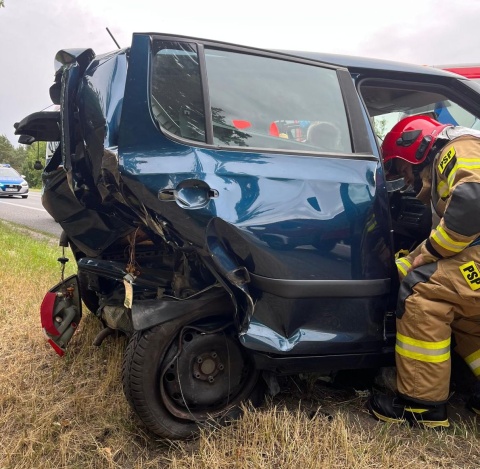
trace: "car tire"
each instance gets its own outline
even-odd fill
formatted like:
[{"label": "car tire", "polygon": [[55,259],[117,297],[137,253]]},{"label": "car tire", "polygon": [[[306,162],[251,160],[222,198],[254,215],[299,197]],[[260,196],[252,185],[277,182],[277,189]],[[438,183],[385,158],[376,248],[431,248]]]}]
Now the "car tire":
[{"label": "car tire", "polygon": [[21,195],[22,199],[27,199],[28,197],[28,195],[22,195],[22,197]]},{"label": "car tire", "polygon": [[193,323],[191,315],[135,333],[130,339],[125,352],[122,372],[124,393],[133,410],[150,431],[163,438],[174,439],[183,439],[195,436],[202,426],[225,423],[238,417],[241,413],[240,404],[249,400],[255,406],[263,402],[264,388],[258,372],[246,351],[240,343],[232,324],[225,324],[225,319],[209,318],[197,319]]}]

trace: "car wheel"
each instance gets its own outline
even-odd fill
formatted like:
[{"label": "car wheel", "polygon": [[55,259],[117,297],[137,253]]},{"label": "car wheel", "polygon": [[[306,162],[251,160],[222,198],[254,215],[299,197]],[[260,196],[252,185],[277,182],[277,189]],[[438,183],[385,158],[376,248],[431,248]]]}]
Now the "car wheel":
[{"label": "car wheel", "polygon": [[22,197],[21,195],[22,199],[27,199],[28,195],[22,195]]},{"label": "car wheel", "polygon": [[250,358],[238,340],[233,324],[225,324],[225,319],[193,321],[183,318],[174,321],[135,333],[130,340],[125,353],[123,367],[123,387],[125,395],[133,409],[149,430],[161,437],[171,439],[184,439],[195,435],[202,426],[224,423],[240,416],[240,403],[250,400],[253,405],[259,405],[264,396],[262,384]]}]

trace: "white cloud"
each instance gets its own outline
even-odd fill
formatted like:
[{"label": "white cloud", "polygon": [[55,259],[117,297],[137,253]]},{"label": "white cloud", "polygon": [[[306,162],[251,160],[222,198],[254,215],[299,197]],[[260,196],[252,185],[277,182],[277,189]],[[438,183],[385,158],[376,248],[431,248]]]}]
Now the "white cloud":
[{"label": "white cloud", "polygon": [[48,90],[53,81],[53,57],[59,49],[75,47],[90,47],[97,53],[108,52],[116,47],[104,28],[108,27],[122,47],[129,46],[133,32],[157,32],[174,33],[223,41],[264,48],[317,51],[366,56],[425,64],[460,63],[479,62],[480,37],[477,33],[480,2],[468,0],[404,0],[398,4],[377,0],[320,2],[316,3],[308,2],[245,0],[230,2],[216,0],[168,2],[145,0],[71,0],[67,1],[35,0],[6,0],[6,7],[0,11],[0,134],[4,134],[16,145],[17,139],[13,133],[13,123],[31,113],[42,109],[51,104]]}]

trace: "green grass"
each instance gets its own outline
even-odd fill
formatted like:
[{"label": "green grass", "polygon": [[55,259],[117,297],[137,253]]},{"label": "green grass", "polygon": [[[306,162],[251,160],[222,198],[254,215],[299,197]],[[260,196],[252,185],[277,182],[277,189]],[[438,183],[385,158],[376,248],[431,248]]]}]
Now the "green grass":
[{"label": "green grass", "polygon": [[[480,460],[479,431],[475,420],[455,418],[452,427],[446,431],[435,432],[402,426],[396,427],[374,422],[364,409],[365,398],[351,391],[328,388],[311,377],[305,380],[289,380],[290,386],[282,386],[282,392],[259,409],[246,409],[243,418],[226,427],[206,429],[195,442],[162,442],[144,430],[128,407],[121,388],[121,365],[126,339],[107,338],[101,348],[91,345],[102,326],[93,315],[86,313],[64,359],[59,358],[47,344],[40,327],[39,306],[45,292],[60,280],[60,268],[57,259],[62,253],[56,239],[0,221],[0,365],[0,469],[177,468],[281,468],[315,469],[320,468],[477,468]],[[72,261],[67,264],[66,277],[75,271]],[[450,407],[452,414],[461,408]]]}]

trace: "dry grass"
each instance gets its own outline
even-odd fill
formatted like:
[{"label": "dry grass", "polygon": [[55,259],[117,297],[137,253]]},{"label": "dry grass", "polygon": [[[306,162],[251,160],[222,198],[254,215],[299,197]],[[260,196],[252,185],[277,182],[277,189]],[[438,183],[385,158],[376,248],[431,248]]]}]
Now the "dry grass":
[{"label": "dry grass", "polygon": [[243,419],[229,427],[214,431],[203,432],[197,450],[190,454],[185,450],[171,460],[171,468],[278,468],[285,469],[295,467],[304,469],[329,468],[448,468],[478,467],[479,452],[477,442],[473,435],[470,439],[446,433],[425,432],[419,429],[394,428],[380,424],[366,425],[364,419],[347,411],[338,411],[331,419],[318,414],[312,418],[300,409],[294,410],[270,405],[267,410],[246,412]]},{"label": "dry grass", "polygon": [[[347,389],[339,390],[323,387],[313,380],[295,381],[299,386],[284,386],[282,393],[259,410],[246,410],[243,418],[225,428],[205,429],[195,442],[160,442],[144,431],[130,411],[121,391],[120,373],[124,339],[107,338],[100,349],[91,345],[101,326],[90,314],[86,314],[66,356],[60,360],[46,343],[40,329],[38,311],[44,292],[60,279],[57,258],[61,251],[49,237],[30,238],[11,225],[0,222],[0,286],[0,359],[2,375],[0,379],[0,469],[63,468],[275,468],[467,468],[479,467],[480,451],[476,421],[453,419],[457,422],[448,431],[434,432],[405,427],[395,428],[374,422],[364,411],[364,398]],[[452,407],[451,413],[461,409]]]}]

